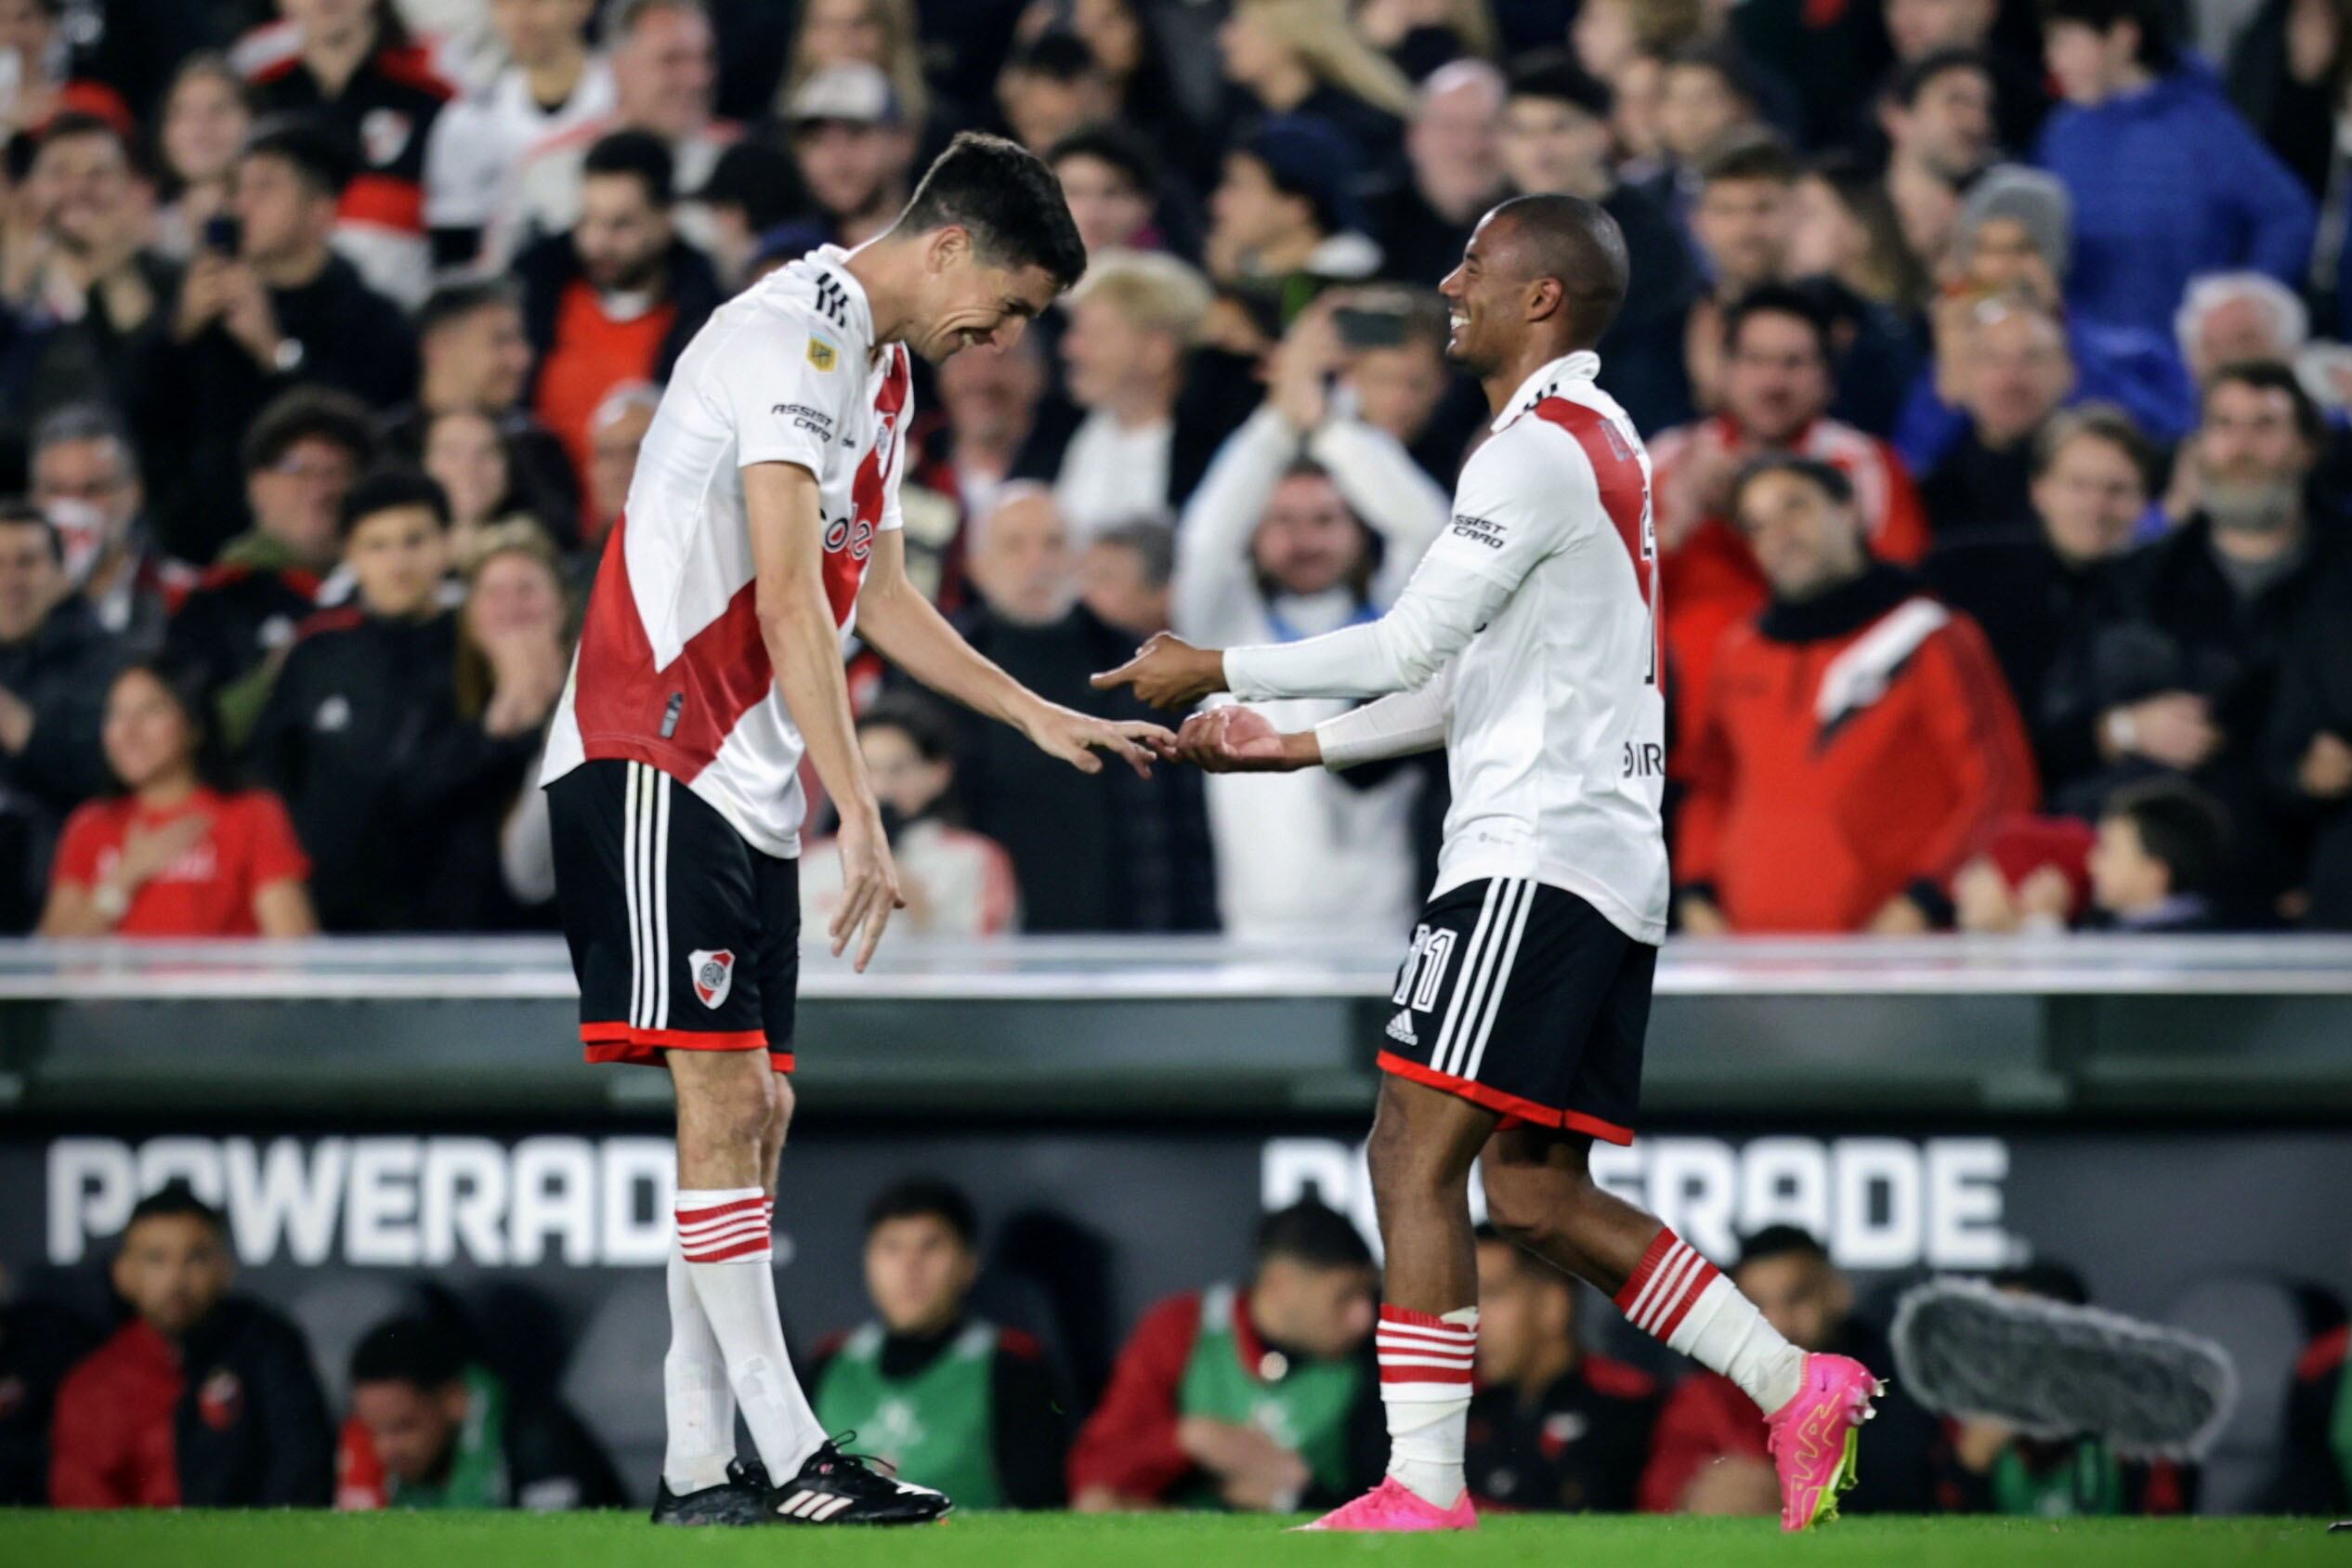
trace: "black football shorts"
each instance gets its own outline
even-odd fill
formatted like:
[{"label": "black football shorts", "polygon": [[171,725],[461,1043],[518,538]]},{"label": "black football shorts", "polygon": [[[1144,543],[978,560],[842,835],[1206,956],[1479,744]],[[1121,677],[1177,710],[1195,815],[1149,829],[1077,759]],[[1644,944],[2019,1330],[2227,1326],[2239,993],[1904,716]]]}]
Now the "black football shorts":
[{"label": "black football shorts", "polygon": [[1437,896],[1425,908],[1392,996],[1394,1008],[1378,1062],[1386,1072],[1456,1094],[1503,1115],[1503,1126],[1528,1125],[1629,1144],[1638,1111],[1640,1071],[1657,948],[1629,937],[1575,895],[1524,878],[1471,882]]},{"label": "black football shorts", "polygon": [[588,1061],[664,1065],[666,1051],[766,1051],[777,1071],[791,1070],[800,918],[796,862],[755,851],[717,811],[668,774],[635,760],[590,760],[548,786],[555,864],[565,934],[581,991],[581,1034]]}]

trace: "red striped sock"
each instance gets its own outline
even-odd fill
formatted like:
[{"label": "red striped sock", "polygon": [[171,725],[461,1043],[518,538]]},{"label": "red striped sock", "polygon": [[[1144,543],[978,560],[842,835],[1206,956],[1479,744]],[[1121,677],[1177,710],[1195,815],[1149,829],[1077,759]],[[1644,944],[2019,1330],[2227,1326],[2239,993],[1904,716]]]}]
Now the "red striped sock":
[{"label": "red striped sock", "polygon": [[1661,1229],[1614,1301],[1634,1326],[1678,1351],[1688,1347],[1673,1343],[1677,1331],[1711,1284],[1720,1277],[1719,1271],[1669,1229]]},{"label": "red striped sock", "polygon": [[674,1217],[680,1249],[687,1263],[703,1263],[767,1261],[771,1256],[772,1199],[754,1189],[739,1191],[680,1191],[677,1196]]},{"label": "red striped sock", "polygon": [[1414,1312],[1384,1303],[1380,1311],[1376,1336],[1376,1349],[1384,1394],[1426,1387],[1427,1397],[1440,1397],[1457,1392],[1467,1397],[1473,1379],[1476,1334],[1474,1323],[1452,1323],[1436,1314]]}]

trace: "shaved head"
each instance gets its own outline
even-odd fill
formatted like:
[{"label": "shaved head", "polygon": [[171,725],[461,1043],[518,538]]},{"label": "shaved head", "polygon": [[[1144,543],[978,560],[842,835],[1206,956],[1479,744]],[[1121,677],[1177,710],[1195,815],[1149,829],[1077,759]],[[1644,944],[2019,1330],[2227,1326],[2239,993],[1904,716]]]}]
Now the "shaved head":
[{"label": "shaved head", "polygon": [[1497,205],[1487,218],[1488,242],[1500,253],[1496,259],[1528,282],[1549,278],[1561,285],[1570,348],[1592,347],[1614,319],[1625,301],[1630,267],[1622,233],[1614,219],[1595,202],[1575,195],[1545,193],[1517,197]]}]

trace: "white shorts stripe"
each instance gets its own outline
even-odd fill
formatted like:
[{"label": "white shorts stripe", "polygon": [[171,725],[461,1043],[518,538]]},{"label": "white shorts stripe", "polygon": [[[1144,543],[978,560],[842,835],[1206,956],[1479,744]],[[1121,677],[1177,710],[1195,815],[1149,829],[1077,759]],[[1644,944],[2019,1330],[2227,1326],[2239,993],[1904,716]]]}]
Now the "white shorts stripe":
[{"label": "white shorts stripe", "polygon": [[638,1028],[651,1028],[654,1011],[657,965],[653,936],[655,893],[650,878],[655,796],[655,770],[641,764],[631,764],[639,773],[636,813],[636,856],[639,888],[639,921],[636,934],[637,960],[640,972],[640,1003],[633,1026]]},{"label": "white shorts stripe", "polygon": [[1450,1042],[1448,1061],[1437,1069],[1453,1077],[1463,1076],[1476,1027],[1483,1012],[1509,927],[1516,915],[1520,899],[1530,885],[1518,879],[1497,879],[1502,883],[1494,921],[1487,930],[1483,949],[1475,967],[1466,966],[1460,985],[1468,987],[1467,1014]]},{"label": "white shorts stripe", "polygon": [[673,779],[666,771],[655,770],[652,775],[656,797],[656,805],[650,887],[654,910],[655,1006],[652,1028],[669,1028],[671,987],[670,929],[667,895],[668,874],[668,843],[670,835]]},{"label": "white shorts stripe", "polygon": [[625,777],[621,854],[623,858],[625,915],[630,934],[631,968],[629,1024],[632,1028],[638,1026],[642,989],[643,965],[637,939],[640,903],[636,864],[636,806],[639,785],[638,764],[624,762]]},{"label": "white shorts stripe", "polygon": [[1523,882],[1522,895],[1496,969],[1490,994],[1465,1067],[1460,1076],[1476,1080],[1483,1063],[1483,1056],[1512,974],[1514,963],[1537,894],[1535,882]]},{"label": "white shorts stripe", "polygon": [[1444,1072],[1449,1045],[1465,1005],[1465,996],[1481,958],[1501,884],[1499,880],[1489,880],[1482,908],[1464,953],[1440,1032],[1432,1048],[1430,1063],[1433,1070]]}]

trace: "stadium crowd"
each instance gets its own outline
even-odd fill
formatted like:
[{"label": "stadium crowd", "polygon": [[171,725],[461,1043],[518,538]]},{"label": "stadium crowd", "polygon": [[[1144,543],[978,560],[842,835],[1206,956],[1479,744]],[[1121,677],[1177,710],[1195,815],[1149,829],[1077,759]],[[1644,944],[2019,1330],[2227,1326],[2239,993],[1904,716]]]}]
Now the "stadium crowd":
[{"label": "stadium crowd", "polygon": [[[985,1243],[971,1200],[948,1183],[916,1176],[883,1190],[867,1207],[862,1268],[872,1317],[801,1345],[802,1376],[821,1423],[970,1508],[1117,1510],[1171,1507],[1289,1512],[1352,1494],[1385,1462],[1372,1347],[1379,1275],[1353,1223],[1313,1196],[1259,1221],[1253,1272],[1156,1302],[1111,1356],[1107,1330],[1072,1294],[989,1288],[1009,1236]],[[111,1265],[123,1321],[106,1337],[47,1298],[0,1304],[0,1503],[65,1507],[598,1508],[635,1496],[588,1418],[622,1419],[627,1368],[602,1367],[593,1331],[568,1352],[551,1313],[518,1309],[510,1287],[491,1313],[435,1283],[413,1290],[381,1322],[309,1318],[336,1352],[314,1345],[294,1319],[236,1289],[233,1244],[225,1216],[176,1183],[150,1194],[132,1213]],[[1780,1504],[1762,1419],[1725,1377],[1668,1366],[1642,1341],[1622,1361],[1597,1350],[1585,1288],[1483,1229],[1476,1249],[1483,1328],[1468,1436],[1468,1476],[1482,1510],[1776,1515]],[[1938,1417],[1897,1385],[1883,1403],[1850,1511],[2067,1517],[2188,1513],[2198,1500],[2197,1467],[2123,1456],[2097,1437],[2032,1438],[1991,1418]],[[1813,1236],[1782,1224],[1744,1236],[1733,1274],[1777,1329],[1810,1350],[1888,1356],[1883,1323]],[[2286,1392],[2259,1503],[2267,1510],[2340,1514],[2352,1501],[2352,1463],[2329,1435],[2345,1405],[2345,1332],[2340,1322],[2305,1350]],[[1993,1275],[1995,1289],[2081,1306],[2089,1295],[2071,1269],[2043,1261]],[[988,1300],[1013,1302],[1027,1326],[998,1321]]]},{"label": "stadium crowd", "polygon": [[[1633,256],[1632,299],[1601,346],[1602,374],[1653,447],[1679,925],[1696,933],[2352,928],[2352,353],[2346,350],[2352,9],[2340,0],[0,0],[0,929],[75,936],[553,929],[547,822],[531,780],[582,599],[673,359],[717,302],[798,255],[885,228],[930,152],[968,125],[1003,129],[1049,159],[1094,258],[1082,285],[1016,346],[922,370],[904,507],[911,568],[980,648],[1052,699],[1124,713],[1085,682],[1159,628],[1222,643],[1299,638],[1378,614],[1436,532],[1483,408],[1445,362],[1441,279],[1483,208],[1510,192],[1574,191],[1615,216]],[[1424,887],[1446,786],[1433,759],[1330,777],[1082,776],[909,694],[869,655],[852,683],[919,931],[1394,933]],[[804,897],[830,896],[819,843]]]}]

